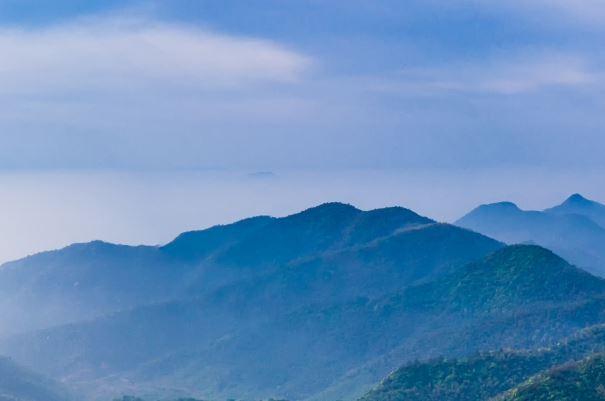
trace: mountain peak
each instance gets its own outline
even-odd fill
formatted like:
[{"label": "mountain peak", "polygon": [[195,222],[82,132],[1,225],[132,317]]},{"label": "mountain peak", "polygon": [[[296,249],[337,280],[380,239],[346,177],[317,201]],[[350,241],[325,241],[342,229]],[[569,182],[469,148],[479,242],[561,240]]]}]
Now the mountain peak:
[{"label": "mountain peak", "polygon": [[499,202],[488,204],[486,204],[479,207],[486,208],[491,208],[503,210],[521,210],[515,203],[508,201],[501,201],[503,202]]},{"label": "mountain peak", "polygon": [[545,210],[545,212],[552,214],[564,215],[565,214],[574,214],[583,216],[591,220],[605,229],[605,205],[593,200],[587,198],[578,193],[575,193],[566,199],[562,204]]},{"label": "mountain peak", "polygon": [[510,245],[496,251],[487,257],[486,260],[498,260],[500,266],[517,265],[519,260],[523,260],[527,263],[522,267],[533,268],[535,262],[539,260],[542,264],[551,265],[560,265],[567,264],[567,262],[550,250],[538,245],[530,244],[516,244],[514,245]]},{"label": "mountain peak", "polygon": [[594,202],[590,200],[578,193],[576,193],[572,195],[563,203],[570,204],[590,204]]},{"label": "mountain peak", "polygon": [[317,211],[361,211],[352,205],[347,203],[337,202],[327,202],[305,210],[302,213]]},{"label": "mountain peak", "polygon": [[478,213],[486,213],[517,212],[522,211],[515,203],[508,201],[497,202],[493,203],[483,204],[479,206],[466,215],[468,216]]},{"label": "mountain peak", "polygon": [[[476,223],[482,221],[486,218],[492,219],[493,218],[507,218],[513,215],[520,214],[522,211],[515,203],[506,201],[496,203],[484,204],[477,207],[458,220],[456,224],[469,229],[477,230]],[[484,234],[489,235],[489,232],[484,232]]]},{"label": "mountain peak", "polygon": [[[561,204],[550,209],[547,209],[547,211],[557,211],[557,209],[566,209],[562,212],[573,212],[582,209],[601,208],[605,207],[597,202],[589,199],[578,193],[575,193],[570,196]],[[572,208],[574,210],[568,210]]]},{"label": "mountain peak", "polygon": [[535,245],[512,245],[496,251],[481,260],[472,263],[444,279],[408,290],[409,299],[423,299],[425,293],[441,301],[438,305],[465,310],[503,310],[538,302],[558,302],[566,300],[583,298],[597,294],[603,294],[605,290],[605,281],[576,268],[549,250]]},{"label": "mountain peak", "polygon": [[318,218],[321,216],[329,216],[333,217],[340,216],[351,216],[362,212],[351,204],[336,202],[328,202],[307,209],[289,216],[285,217],[285,219],[296,218]]},{"label": "mountain peak", "polygon": [[512,245],[496,251],[482,260],[469,266],[469,273],[489,287],[490,284],[495,292],[509,292],[521,298],[534,299],[562,299],[605,291],[605,282],[571,265],[566,261],[548,249],[535,245]]}]

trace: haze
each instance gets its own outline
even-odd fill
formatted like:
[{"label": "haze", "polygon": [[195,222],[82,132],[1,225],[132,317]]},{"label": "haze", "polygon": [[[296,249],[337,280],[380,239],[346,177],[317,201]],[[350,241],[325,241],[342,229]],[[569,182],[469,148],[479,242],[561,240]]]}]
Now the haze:
[{"label": "haze", "polygon": [[227,222],[253,214],[282,215],[333,199],[366,208],[398,204],[442,220],[452,221],[479,202],[509,199],[529,208],[546,208],[577,191],[602,201],[605,139],[603,117],[605,13],[596,1],[379,1],[218,1],[56,1],[47,5],[32,1],[0,1],[0,154],[2,210],[0,261],[16,258],[29,253],[96,238],[127,243],[163,243],[185,230]]},{"label": "haze", "polygon": [[466,170],[444,171],[365,170],[333,170],[311,171],[291,170],[275,172],[223,171],[174,171],[164,172],[92,171],[6,172],[0,175],[0,197],[4,213],[0,230],[3,240],[0,246],[0,260],[6,261],[44,250],[60,248],[75,242],[84,242],[97,239],[125,244],[165,244],[182,232],[231,222],[254,215],[282,216],[330,200],[348,202],[366,210],[391,205],[402,205],[438,220],[452,222],[478,204],[510,199],[527,209],[543,209],[558,203],[570,194],[578,191],[595,199],[605,199],[605,182],[601,171],[508,170],[484,170],[470,174]]}]

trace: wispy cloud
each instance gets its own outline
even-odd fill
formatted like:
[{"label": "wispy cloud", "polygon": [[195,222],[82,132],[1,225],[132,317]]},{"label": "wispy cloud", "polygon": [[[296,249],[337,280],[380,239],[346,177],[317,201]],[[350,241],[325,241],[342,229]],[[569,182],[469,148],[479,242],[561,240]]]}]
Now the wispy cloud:
[{"label": "wispy cloud", "polygon": [[532,19],[541,20],[548,18],[555,17],[561,20],[575,21],[583,24],[590,23],[591,26],[602,27],[605,22],[605,2],[602,0],[463,0],[489,8],[495,8],[517,12],[521,12]]},{"label": "wispy cloud", "polygon": [[573,55],[549,54],[541,55],[510,55],[489,59],[490,58],[421,69],[413,69],[400,71],[398,78],[406,87],[439,92],[466,92],[502,95],[514,95],[535,92],[552,88],[584,88],[599,84],[601,80],[601,74],[593,69],[588,61],[581,57]]},{"label": "wispy cloud", "polygon": [[524,2],[528,6],[536,5],[543,9],[553,9],[559,11],[565,16],[572,17],[587,21],[598,23],[605,22],[605,2],[602,0],[532,0],[534,1]]},{"label": "wispy cloud", "polygon": [[[119,16],[78,20],[53,26],[30,28],[0,28],[0,168],[129,168],[144,169],[225,167],[258,170],[298,167],[423,166],[499,166],[522,162],[560,164],[562,160],[602,164],[602,91],[605,86],[603,56],[591,41],[598,33],[569,38],[557,31],[537,29],[508,11],[495,17],[486,2],[486,9],[456,12],[444,7],[436,20],[432,3],[429,8],[392,6],[392,17],[376,16],[363,34],[352,34],[365,19],[348,17],[337,24],[325,15],[314,35],[302,37],[300,26],[294,32],[268,27],[257,37],[223,33],[239,31],[240,17],[230,21],[208,19],[214,30],[163,22],[154,17],[135,19]],[[300,25],[315,16],[300,6]],[[533,14],[516,0],[510,2],[526,15]],[[521,143],[550,149],[537,156],[531,147]],[[407,23],[412,27],[404,32],[389,28]],[[457,5],[479,0],[451,0]],[[472,35],[486,35],[476,42]],[[450,0],[437,0],[441,6]]]},{"label": "wispy cloud", "polygon": [[311,60],[304,55],[268,40],[234,36],[182,26],[163,24],[150,21],[114,18],[108,19],[81,20],[70,24],[33,29],[0,29],[0,94],[50,94],[68,92],[105,91],[105,92],[176,87],[182,89],[233,89],[268,83],[290,83],[298,81],[311,65]]}]

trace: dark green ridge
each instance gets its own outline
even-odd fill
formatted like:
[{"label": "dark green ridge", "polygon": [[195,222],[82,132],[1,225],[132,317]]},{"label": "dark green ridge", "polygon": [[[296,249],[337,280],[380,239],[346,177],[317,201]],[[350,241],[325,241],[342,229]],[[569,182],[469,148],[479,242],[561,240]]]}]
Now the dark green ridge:
[{"label": "dark green ridge", "polygon": [[493,401],[605,401],[605,354],[597,354],[589,357],[582,361],[558,366],[531,378],[524,383],[498,397]]},{"label": "dark green ridge", "polygon": [[581,331],[577,334],[551,347],[537,350],[507,350],[479,353],[466,358],[440,358],[425,362],[415,362],[404,366],[390,375],[378,386],[359,400],[362,401],[485,401],[522,383],[530,377],[554,366],[584,358],[588,355],[605,351],[605,325],[598,325]]}]

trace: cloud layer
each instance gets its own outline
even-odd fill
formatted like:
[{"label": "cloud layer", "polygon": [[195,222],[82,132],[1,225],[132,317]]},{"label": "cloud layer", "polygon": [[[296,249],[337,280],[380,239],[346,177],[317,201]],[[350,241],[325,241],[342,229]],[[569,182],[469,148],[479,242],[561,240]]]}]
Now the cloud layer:
[{"label": "cloud layer", "polygon": [[[584,57],[571,54],[524,54],[507,54],[499,57],[449,64],[443,66],[439,68],[429,67],[422,69],[402,70],[398,78],[409,88],[415,88],[419,90],[439,92],[461,92],[500,95],[519,95],[529,93],[534,93],[544,90],[560,88],[584,89],[602,86],[602,73],[594,69]],[[392,87],[397,88],[397,84]]]},{"label": "cloud layer", "polygon": [[153,90],[171,88],[197,90],[238,89],[263,84],[296,82],[310,68],[310,58],[268,40],[231,36],[189,27],[139,20],[114,18],[81,20],[71,24],[31,29],[0,29],[0,95],[47,95],[96,91],[109,92],[139,90]]},{"label": "cloud layer", "polygon": [[[556,22],[567,14],[575,21],[578,14],[598,14],[590,0],[568,6],[556,0],[549,6],[543,0],[521,1],[446,0],[399,2],[316,2],[267,0],[252,7],[230,9],[237,1],[224,3],[164,1],[157,15],[113,10],[103,17],[85,18],[69,16],[44,24],[0,27],[0,168],[66,168],[159,169],[240,168],[256,170],[287,168],[479,168],[527,164],[559,166],[563,163],[603,165],[604,125],[602,117],[605,60],[598,31],[587,33],[582,26]],[[181,7],[181,19],[166,17],[169,7]],[[187,17],[197,11],[197,20]]]}]

